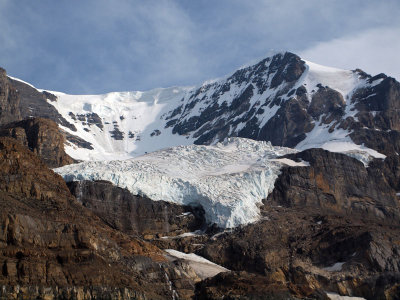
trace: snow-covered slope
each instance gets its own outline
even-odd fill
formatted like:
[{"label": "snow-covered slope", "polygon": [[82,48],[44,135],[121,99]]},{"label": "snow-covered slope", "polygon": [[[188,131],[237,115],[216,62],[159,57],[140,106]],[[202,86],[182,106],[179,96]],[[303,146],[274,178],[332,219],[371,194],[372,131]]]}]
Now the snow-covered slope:
[{"label": "snow-covered slope", "polygon": [[[85,160],[101,160],[126,159],[167,147],[178,145],[187,145],[193,143],[193,139],[183,136],[172,134],[172,129],[165,130],[163,116],[166,112],[174,109],[190,88],[174,88],[157,89],[146,92],[118,92],[101,95],[71,95],[53,92],[59,99],[55,102],[49,102],[70,122],[75,125],[77,132],[65,127],[62,128],[72,134],[77,135],[86,141],[92,144],[93,150],[78,147],[70,142],[66,147],[67,153],[76,159]],[[95,124],[89,121],[94,120]]]},{"label": "snow-covered slope", "polygon": [[[316,115],[312,118],[306,113],[312,104],[313,98],[324,87],[328,87],[341,95],[345,103],[344,113],[340,119],[355,118],[357,111],[350,99],[356,90],[378,84],[382,79],[371,82],[362,73],[326,67],[302,60],[296,55],[289,53],[278,53],[253,65],[241,68],[229,76],[209,82],[197,87],[157,89],[145,92],[124,92],[101,95],[70,95],[53,92],[58,97],[57,101],[49,101],[67,121],[74,125],[77,131],[64,127],[65,131],[78,136],[91,144],[92,149],[80,148],[69,141],[66,148],[68,154],[79,160],[107,160],[131,158],[160,149],[177,145],[202,144],[210,144],[236,136],[270,141],[275,145],[281,145],[300,148],[323,147],[327,149],[338,149],[336,142],[346,142],[346,151],[361,149],[349,137],[350,129],[329,130],[337,119],[330,123],[320,122],[324,115]],[[297,100],[297,115],[293,116],[291,107]],[[298,112],[305,110],[304,116]]]},{"label": "snow-covered slope", "polygon": [[99,161],[85,162],[56,169],[54,170],[64,177],[66,181],[87,180],[107,180],[118,186],[129,189],[133,194],[145,195],[154,200],[164,200],[180,204],[195,205],[200,205],[204,208],[207,220],[222,227],[231,227],[256,221],[259,215],[259,210],[257,206],[272,190],[281,166],[287,164],[298,166],[307,166],[306,162],[298,163],[293,161],[276,159],[280,155],[296,152],[296,150],[282,147],[275,147],[268,143],[239,138],[232,138],[223,143],[218,143],[213,146],[193,145],[176,147],[158,151],[132,159],[120,161]]}]

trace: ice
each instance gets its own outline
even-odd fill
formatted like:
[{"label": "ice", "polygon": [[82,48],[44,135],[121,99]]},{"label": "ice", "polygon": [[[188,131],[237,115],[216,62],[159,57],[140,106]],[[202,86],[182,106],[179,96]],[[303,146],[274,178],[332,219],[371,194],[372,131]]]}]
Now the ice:
[{"label": "ice", "polygon": [[266,142],[259,142],[242,138],[230,138],[225,142],[210,146],[192,145],[175,147],[158,151],[132,159],[120,161],[91,161],[55,169],[67,181],[90,180],[107,180],[118,186],[126,188],[136,195],[145,195],[153,200],[163,200],[180,204],[191,205],[200,205],[204,208],[207,221],[224,228],[229,228],[259,220],[259,204],[273,190],[274,184],[280,172],[280,168],[288,163],[303,166],[308,164],[285,160],[273,160],[280,156],[296,152],[296,150],[282,147],[275,147]]}]

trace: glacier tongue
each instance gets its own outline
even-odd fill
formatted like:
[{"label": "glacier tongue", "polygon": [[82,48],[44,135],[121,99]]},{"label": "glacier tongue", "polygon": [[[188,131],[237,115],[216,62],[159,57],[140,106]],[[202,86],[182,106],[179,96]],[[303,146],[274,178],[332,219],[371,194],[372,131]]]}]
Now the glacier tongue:
[{"label": "glacier tongue", "polygon": [[216,224],[221,227],[228,228],[256,221],[259,216],[259,210],[257,206],[272,190],[281,167],[285,164],[285,160],[275,160],[279,156],[297,151],[293,149],[273,146],[268,142],[261,142],[240,138],[230,138],[225,142],[211,146],[197,145],[181,146],[165,149],[132,159],[116,161],[91,161],[55,169],[66,181],[89,180],[106,180],[129,190],[134,194],[144,195],[153,200],[163,200],[185,205],[200,205],[204,208],[207,221]]}]

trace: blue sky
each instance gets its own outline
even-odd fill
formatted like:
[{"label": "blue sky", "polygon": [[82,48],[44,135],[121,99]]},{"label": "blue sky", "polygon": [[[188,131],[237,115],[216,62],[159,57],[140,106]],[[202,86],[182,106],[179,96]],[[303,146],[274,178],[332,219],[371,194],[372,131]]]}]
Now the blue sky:
[{"label": "blue sky", "polygon": [[244,1],[234,0],[86,0],[0,0],[0,65],[11,75],[27,81],[40,88],[71,93],[102,93],[112,91],[141,90],[178,85],[196,85],[203,81],[228,74],[242,65],[264,56],[271,50],[289,50],[317,63],[349,69],[361,68],[372,74],[383,72],[400,79],[400,0],[377,1],[359,0],[281,0],[277,1],[259,0]]}]

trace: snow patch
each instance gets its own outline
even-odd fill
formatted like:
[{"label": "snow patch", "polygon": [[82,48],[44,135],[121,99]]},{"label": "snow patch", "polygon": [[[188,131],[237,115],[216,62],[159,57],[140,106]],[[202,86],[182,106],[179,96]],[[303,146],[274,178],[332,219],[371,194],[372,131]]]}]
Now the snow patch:
[{"label": "snow patch", "polygon": [[340,295],[336,293],[332,292],[326,292],[327,296],[332,300],[366,300],[365,298],[359,297],[343,296]]},{"label": "snow patch", "polygon": [[323,270],[325,270],[329,272],[333,272],[340,271],[342,270],[342,266],[346,263],[344,262],[338,262],[336,263],[331,266],[323,268]]},{"label": "snow patch", "polygon": [[192,253],[188,254],[176,250],[170,249],[163,250],[169,254],[169,255],[179,259],[182,259],[188,262],[198,276],[202,279],[212,277],[222,272],[227,272],[231,271],[227,269],[208,260],[202,257]]},{"label": "snow patch", "polygon": [[308,67],[308,72],[307,76],[305,80],[306,86],[308,91],[317,90],[317,85],[320,84],[323,86],[327,86],[332,89],[336,90],[341,93],[345,100],[349,94],[359,82],[358,75],[352,71],[323,66],[315,63],[310,62],[305,60],[306,64]]},{"label": "snow patch", "polygon": [[372,158],[377,158],[384,159],[386,156],[374,150],[364,146],[355,144],[351,139],[348,131],[336,128],[333,132],[329,133],[330,124],[323,124],[317,121],[311,132],[307,133],[306,138],[298,144],[295,148],[301,151],[306,149],[315,148],[321,148],[333,152],[343,153],[359,160],[367,167]]},{"label": "snow patch", "polygon": [[296,162],[290,159],[284,158],[280,158],[278,159],[271,159],[271,161],[275,161],[280,162],[286,165],[294,167],[298,166],[302,167],[306,166],[310,166],[310,164],[309,163],[304,161]]}]

